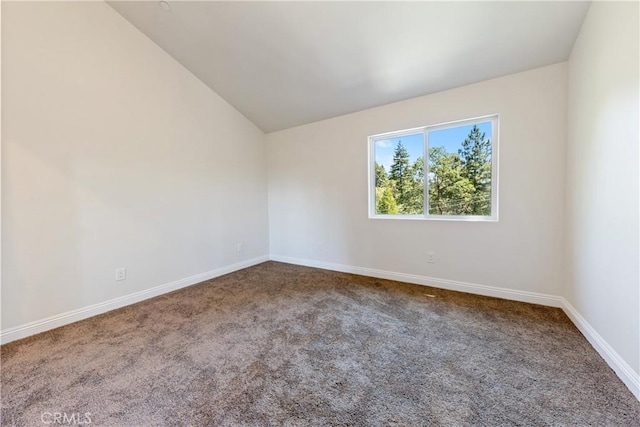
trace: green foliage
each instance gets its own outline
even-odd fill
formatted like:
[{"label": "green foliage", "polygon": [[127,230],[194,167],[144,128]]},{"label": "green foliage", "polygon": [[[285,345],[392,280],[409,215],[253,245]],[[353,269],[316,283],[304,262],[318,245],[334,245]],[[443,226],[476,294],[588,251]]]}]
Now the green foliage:
[{"label": "green foliage", "polygon": [[388,183],[389,179],[385,169],[384,166],[380,165],[376,162],[375,165],[375,187],[378,188],[382,188],[386,187],[390,184]]},{"label": "green foliage", "polygon": [[376,188],[376,212],[379,214],[398,214],[398,208],[397,203],[394,197],[390,187],[380,187]]},{"label": "green foliage", "polygon": [[[429,147],[429,215],[491,215],[491,142],[475,125],[463,142],[457,153],[449,153],[442,147]],[[424,160],[421,156],[411,165],[409,153],[399,141],[394,152],[393,162],[388,175],[383,166],[375,162],[375,177],[376,213],[381,214],[422,214],[424,207]]]},{"label": "green foliage", "polygon": [[430,168],[429,191],[429,213],[433,215],[463,215],[470,212],[471,207],[475,190],[469,179],[463,176],[464,170],[464,166],[460,158],[457,154],[448,153],[442,147],[436,147],[431,149],[429,154]]},{"label": "green foliage", "polygon": [[390,169],[389,178],[389,187],[398,206],[398,213],[405,214],[419,214],[423,212],[423,203],[424,199],[423,192],[423,162],[422,158],[417,159],[416,163],[411,164],[408,152],[402,143],[398,142],[394,152],[393,162]]},{"label": "green foliage", "polygon": [[424,162],[422,157],[419,157],[413,165],[411,165],[408,171],[407,188],[406,192],[401,202],[401,208],[405,214],[422,214],[424,207]]},{"label": "green foliage", "polygon": [[395,184],[392,186],[395,199],[402,204],[411,188],[410,158],[408,153],[402,142],[399,141],[394,152],[393,163],[390,170],[389,179]]},{"label": "green foliage", "polygon": [[462,143],[462,148],[458,150],[460,158],[464,165],[461,176],[467,178],[475,190],[471,202],[468,213],[475,215],[489,215],[491,211],[491,143],[489,139],[485,139],[485,133],[480,131],[478,127],[474,125],[468,136]]}]

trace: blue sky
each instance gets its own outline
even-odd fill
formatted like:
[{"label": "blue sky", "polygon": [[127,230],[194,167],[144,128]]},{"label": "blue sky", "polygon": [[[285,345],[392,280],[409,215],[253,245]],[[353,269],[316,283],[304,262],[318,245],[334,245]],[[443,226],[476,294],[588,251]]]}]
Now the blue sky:
[{"label": "blue sky", "polygon": [[[399,141],[404,145],[408,152],[412,163],[419,157],[423,156],[424,144],[423,132],[416,134],[376,141],[375,148],[375,154],[376,162],[384,166],[386,171],[389,172],[393,159],[393,153]],[[429,131],[429,141],[430,147],[444,147],[449,153],[456,153],[474,125],[469,125],[439,130]],[[486,138],[491,139],[491,121],[478,124],[479,129],[486,134]]]}]

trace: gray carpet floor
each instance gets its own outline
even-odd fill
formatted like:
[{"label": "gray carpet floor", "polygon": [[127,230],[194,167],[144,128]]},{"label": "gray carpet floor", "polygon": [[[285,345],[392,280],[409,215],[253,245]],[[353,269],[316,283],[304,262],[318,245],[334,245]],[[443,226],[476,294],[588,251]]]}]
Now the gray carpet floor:
[{"label": "gray carpet floor", "polygon": [[202,426],[261,426],[265,425],[312,426],[469,426],[474,425],[513,426],[636,426],[640,424],[640,404],[563,313],[557,309],[279,263],[269,262],[3,346],[1,350],[2,425],[36,426],[52,420],[55,413],[75,414],[81,422],[88,412],[92,425],[135,426],[185,425]]}]

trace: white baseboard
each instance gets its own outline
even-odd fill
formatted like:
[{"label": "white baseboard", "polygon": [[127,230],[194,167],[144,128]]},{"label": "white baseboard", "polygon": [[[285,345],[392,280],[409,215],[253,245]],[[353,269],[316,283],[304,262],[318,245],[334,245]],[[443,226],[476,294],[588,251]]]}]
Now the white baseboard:
[{"label": "white baseboard", "polygon": [[562,298],[563,309],[567,315],[594,348],[613,370],[640,402],[640,374],[635,372],[609,344],[566,299]]},{"label": "white baseboard", "polygon": [[29,323],[0,332],[0,343],[3,344],[49,330],[148,299],[265,262],[269,260],[373,277],[410,283],[475,294],[562,308],[567,315],[595,349],[636,397],[640,401],[640,377],[577,311],[571,304],[562,297],[544,294],[449,280],[362,267],[358,267],[276,255],[259,257],[224,267],[121,297]]},{"label": "white baseboard", "polygon": [[5,330],[0,333],[0,343],[3,344],[62,326],[132,304],[205,281],[217,277],[259,264],[269,260],[269,256],[261,256],[200,274],[113,299],[39,320]]},{"label": "white baseboard", "polygon": [[571,304],[562,297],[477,284],[447,280],[415,275],[368,268],[351,266],[276,255],[272,255],[270,259],[275,261],[373,277],[410,283],[469,293],[561,308],[595,349],[636,397],[640,401],[640,380],[639,376],[575,309]]},{"label": "white baseboard", "polygon": [[562,298],[557,296],[485,285],[429,277],[369,268],[352,266],[276,255],[272,255],[270,259],[275,261],[348,273],[409,283],[474,294],[555,307],[562,307]]}]

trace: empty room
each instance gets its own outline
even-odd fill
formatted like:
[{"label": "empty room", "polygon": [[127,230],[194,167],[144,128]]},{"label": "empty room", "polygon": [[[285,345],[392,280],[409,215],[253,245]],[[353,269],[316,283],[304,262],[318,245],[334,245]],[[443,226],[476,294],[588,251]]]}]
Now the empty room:
[{"label": "empty room", "polygon": [[640,3],[636,1],[420,1],[2,1],[1,6],[1,224],[0,349],[1,425],[198,426],[640,426]]}]

